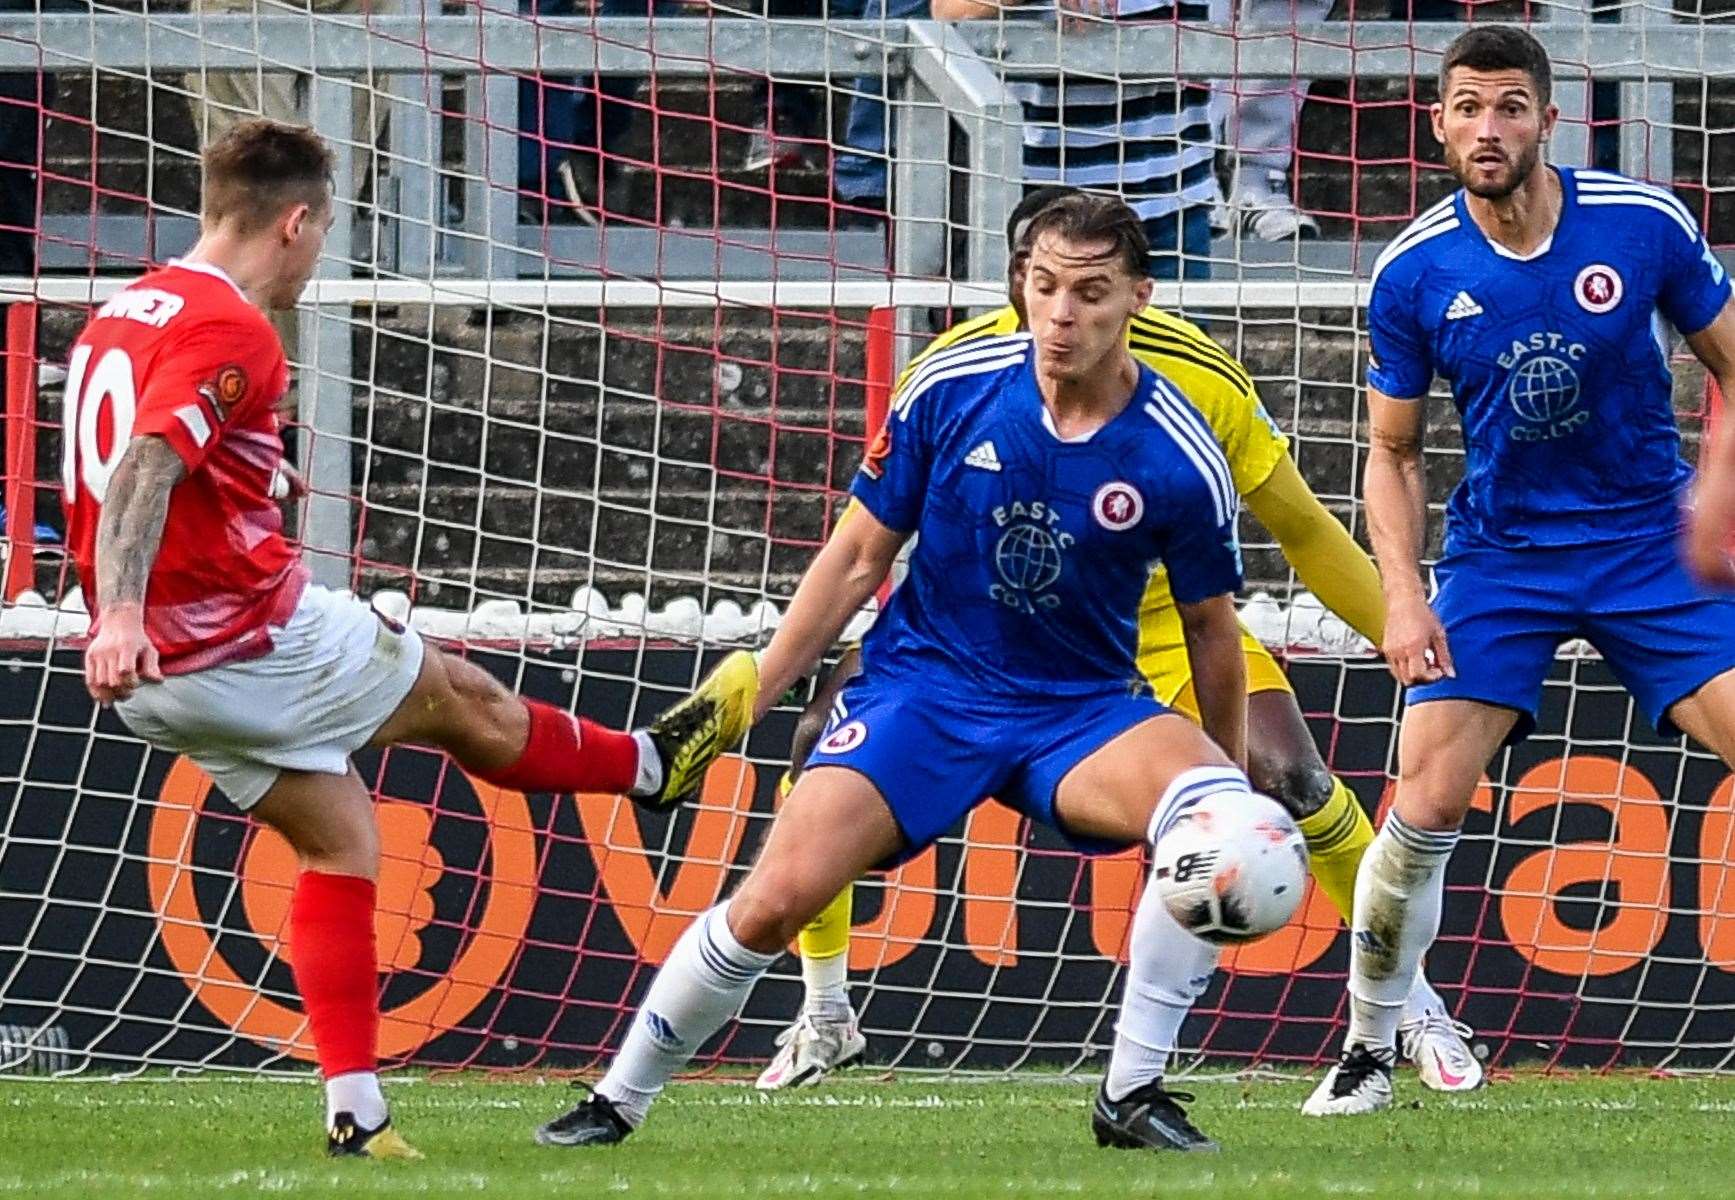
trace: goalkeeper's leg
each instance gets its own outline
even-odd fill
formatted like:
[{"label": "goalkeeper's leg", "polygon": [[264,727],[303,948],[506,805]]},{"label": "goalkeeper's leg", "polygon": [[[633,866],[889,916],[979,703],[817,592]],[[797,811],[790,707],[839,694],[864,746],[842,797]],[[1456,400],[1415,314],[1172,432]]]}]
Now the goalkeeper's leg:
[{"label": "goalkeeper's leg", "polygon": [[[761,1090],[815,1085],[831,1072],[860,1060],[867,1047],[849,999],[848,981],[853,885],[845,887],[818,916],[801,930],[797,940],[805,989],[802,1009],[795,1021],[778,1036],[778,1051],[756,1082]],[[860,669],[860,648],[848,648],[799,717],[791,748],[791,767],[779,783],[779,802],[789,794],[825,727],[837,696]]]}]

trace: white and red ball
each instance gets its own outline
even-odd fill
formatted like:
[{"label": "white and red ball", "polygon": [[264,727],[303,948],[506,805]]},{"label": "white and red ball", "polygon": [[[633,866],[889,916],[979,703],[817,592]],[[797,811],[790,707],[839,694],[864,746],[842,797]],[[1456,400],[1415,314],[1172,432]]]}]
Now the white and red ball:
[{"label": "white and red ball", "polygon": [[1265,796],[1243,793],[1210,795],[1182,814],[1160,838],[1153,856],[1151,883],[1169,912],[1185,929],[1212,943],[1229,944],[1252,941],[1285,925],[1304,896],[1307,868],[1305,841],[1294,820],[1280,805]]}]

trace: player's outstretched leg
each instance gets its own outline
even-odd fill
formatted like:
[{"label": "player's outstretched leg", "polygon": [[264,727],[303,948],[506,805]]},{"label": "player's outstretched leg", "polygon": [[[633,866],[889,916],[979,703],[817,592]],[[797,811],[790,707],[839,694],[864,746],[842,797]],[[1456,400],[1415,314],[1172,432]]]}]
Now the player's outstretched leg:
[{"label": "player's outstretched leg", "polygon": [[[755,1082],[761,1091],[816,1085],[832,1072],[861,1061],[867,1047],[849,998],[848,977],[854,885],[847,886],[797,936],[804,986],[803,1006],[795,1021],[778,1035],[776,1054]],[[848,649],[799,717],[791,746],[791,767],[779,783],[779,803],[788,796],[825,727],[838,693],[860,670],[860,649]]]},{"label": "player's outstretched leg", "polygon": [[[1353,927],[1352,911],[1357,870],[1375,835],[1370,819],[1349,786],[1327,769],[1294,696],[1286,687],[1270,687],[1249,695],[1249,775],[1255,790],[1277,799],[1296,820],[1306,842],[1311,875],[1347,924]],[[1406,1003],[1399,1031],[1402,1054],[1417,1066],[1421,1083],[1436,1091],[1468,1091],[1482,1084],[1483,1070],[1466,1040],[1471,1030],[1453,1019],[1419,965]],[[1255,662],[1249,653],[1249,677],[1256,678],[1265,664]]]},{"label": "player's outstretched leg", "polygon": [[753,654],[737,650],[724,658],[690,696],[655,718],[647,731],[659,754],[662,779],[660,788],[638,799],[644,806],[660,810],[674,807],[698,795],[709,766],[719,755],[741,740],[751,723],[757,693],[758,673]]},{"label": "player's outstretched leg", "polygon": [[408,1160],[422,1156],[394,1131],[377,1072],[379,1005],[374,913],[379,848],[371,798],[353,770],[346,776],[284,771],[253,809],[254,815],[283,834],[301,863],[291,902],[288,954],[307,1016],[325,1086],[329,1155]]},{"label": "player's outstretched leg", "polygon": [[779,812],[758,859],[734,897],[701,915],[684,933],[653,982],[616,1058],[586,1099],[536,1132],[537,1141],[553,1145],[606,1145],[620,1142],[641,1124],[666,1083],[741,1005],[754,984],[801,928],[849,881],[896,852],[903,838],[884,800],[865,776],[849,769],[827,768],[806,773]]},{"label": "player's outstretched leg", "polygon": [[[1214,1151],[1218,1144],[1198,1129],[1181,1106],[1194,1098],[1166,1087],[1166,1069],[1185,1015],[1209,981],[1218,960],[1218,950],[1184,930],[1170,915],[1148,880],[1136,911],[1129,948],[1129,971],[1108,1072],[1092,1108],[1092,1129],[1099,1146],[1188,1151]],[[1096,748],[1051,785],[1054,821],[1071,837],[1109,845],[1156,843],[1174,807],[1222,794],[1238,805],[1252,798],[1247,776],[1229,763],[1199,727],[1184,717],[1171,713],[1143,721]]]},{"label": "player's outstretched leg", "polygon": [[[1171,916],[1154,888],[1147,883],[1136,910],[1129,948],[1129,970],[1108,1071],[1093,1108],[1092,1127],[1099,1146],[1214,1152],[1219,1144],[1196,1128],[1180,1104],[1193,1101],[1193,1095],[1165,1087],[1165,1072],[1187,1013],[1210,982],[1219,958],[1219,949],[1187,932]],[[1176,776],[1165,791],[1147,830],[1152,834],[1163,826],[1162,817],[1183,794],[1194,799],[1221,793],[1240,799],[1251,794],[1247,778],[1230,766],[1207,766],[1190,769]]]},{"label": "player's outstretched leg", "polygon": [[1343,1055],[1304,1104],[1302,1112],[1315,1116],[1364,1114],[1388,1108],[1392,1102],[1392,1070],[1399,1027],[1421,957],[1439,929],[1446,867],[1481,772],[1514,724],[1515,711],[1471,701],[1444,699],[1410,706],[1400,730],[1398,785],[1392,811],[1363,859],[1357,877],[1349,985],[1351,1018]]},{"label": "player's outstretched leg", "polygon": [[619,732],[546,703],[516,696],[479,666],[429,647],[420,674],[408,696],[368,742],[375,746],[408,743],[436,745],[490,784],[526,792],[627,794],[645,807],[667,809],[697,794],[709,764],[741,738],[750,723],[757,687],[757,669],[751,654],[741,650],[724,658],[693,694],[658,717],[646,731]]}]

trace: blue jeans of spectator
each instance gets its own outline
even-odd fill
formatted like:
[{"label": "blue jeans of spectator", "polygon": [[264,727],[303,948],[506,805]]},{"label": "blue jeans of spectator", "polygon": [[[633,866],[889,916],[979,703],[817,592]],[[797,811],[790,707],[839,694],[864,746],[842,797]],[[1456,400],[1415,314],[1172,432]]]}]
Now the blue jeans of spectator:
[{"label": "blue jeans of spectator", "polygon": [[1211,249],[1210,206],[1195,205],[1176,213],[1143,221],[1150,250],[1147,272],[1152,278],[1160,280],[1189,279],[1209,279],[1211,274]]},{"label": "blue jeans of spectator", "polygon": [[[847,151],[835,157],[833,187],[838,199],[882,207],[888,190],[887,122],[883,76],[857,77],[851,85],[854,93],[849,106],[844,141]],[[927,16],[930,0],[862,0],[861,19],[870,21],[890,19],[897,20]],[[842,17],[841,5],[833,4],[833,13]]]},{"label": "blue jeans of spectator", "polygon": [[[630,124],[641,80],[628,76],[598,75],[585,87],[578,76],[539,76],[519,81],[519,187],[546,197],[556,168],[570,154],[604,154]],[[598,0],[598,16],[644,17],[677,10],[675,0]],[[519,0],[519,11],[536,16],[557,17],[580,15],[576,0]]]}]

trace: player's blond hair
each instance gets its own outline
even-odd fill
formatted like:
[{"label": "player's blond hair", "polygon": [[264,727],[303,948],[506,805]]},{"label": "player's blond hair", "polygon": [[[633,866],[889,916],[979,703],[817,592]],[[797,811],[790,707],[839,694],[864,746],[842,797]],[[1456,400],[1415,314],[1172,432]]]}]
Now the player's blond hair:
[{"label": "player's blond hair", "polygon": [[251,232],[274,221],[293,205],[304,204],[319,212],[330,199],[335,158],[323,139],[310,128],[259,118],[241,122],[206,147],[203,154],[202,220],[210,225],[231,219],[238,220],[243,231]]}]

